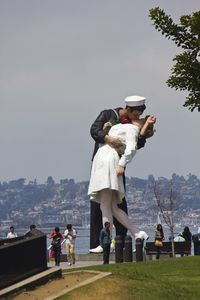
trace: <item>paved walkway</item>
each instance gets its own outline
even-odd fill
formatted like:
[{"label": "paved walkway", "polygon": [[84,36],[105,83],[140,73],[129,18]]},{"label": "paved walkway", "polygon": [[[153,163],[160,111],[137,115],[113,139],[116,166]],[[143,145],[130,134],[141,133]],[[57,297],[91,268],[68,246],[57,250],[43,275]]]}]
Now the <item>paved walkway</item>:
[{"label": "paved walkway", "polygon": [[[97,265],[101,265],[104,263],[101,261],[78,261],[73,265],[69,266],[67,262],[62,262],[60,263],[60,267],[63,269],[73,269],[83,267],[85,267]],[[52,267],[56,264],[55,263],[54,261],[50,261],[48,264],[48,267]],[[114,263],[114,261],[110,261],[110,264]]]}]

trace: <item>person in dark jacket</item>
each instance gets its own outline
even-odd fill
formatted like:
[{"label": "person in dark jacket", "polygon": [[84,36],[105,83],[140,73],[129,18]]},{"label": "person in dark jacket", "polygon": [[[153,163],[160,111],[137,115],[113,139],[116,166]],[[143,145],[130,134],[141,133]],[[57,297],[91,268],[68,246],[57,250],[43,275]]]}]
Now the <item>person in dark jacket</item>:
[{"label": "person in dark jacket", "polygon": [[186,240],[184,241],[188,241],[191,242],[192,238],[192,235],[188,226],[186,226],[183,231],[182,233],[182,237]]},{"label": "person in dark jacket", "polygon": [[186,240],[184,241],[188,242],[190,250],[191,252],[192,240],[192,232],[191,234],[190,230],[188,226],[185,226],[183,232],[182,233],[182,237]]},{"label": "person in dark jacket", "polygon": [[111,243],[110,228],[110,224],[109,222],[105,222],[104,226],[106,226],[100,231],[100,235],[99,239],[100,245],[103,249],[103,264],[109,264],[110,248]]},{"label": "person in dark jacket", "polygon": [[[124,108],[119,107],[115,109],[111,109],[103,110],[96,119],[92,125],[90,131],[92,137],[95,141],[94,150],[92,160],[100,145],[106,143],[110,144],[113,148],[118,148],[122,146],[122,144],[120,140],[112,137],[107,134],[106,130],[104,130],[104,124],[108,122],[119,123],[122,118],[129,118],[129,105]],[[102,216],[99,204],[91,200],[90,219],[90,248],[94,248],[98,247],[99,243],[99,234],[102,227]],[[116,231],[116,235],[120,235],[124,239],[127,233],[127,229],[114,218],[114,223]],[[146,140],[146,136],[140,135],[139,133],[137,145],[137,150],[145,146]],[[124,198],[122,202],[118,206],[126,213],[128,213],[126,199]],[[145,105],[140,105],[134,108],[138,109],[142,114],[146,107]],[[123,176],[124,185],[125,187],[125,173]],[[149,133],[148,137],[152,136]],[[153,130],[152,133],[153,136]]]}]

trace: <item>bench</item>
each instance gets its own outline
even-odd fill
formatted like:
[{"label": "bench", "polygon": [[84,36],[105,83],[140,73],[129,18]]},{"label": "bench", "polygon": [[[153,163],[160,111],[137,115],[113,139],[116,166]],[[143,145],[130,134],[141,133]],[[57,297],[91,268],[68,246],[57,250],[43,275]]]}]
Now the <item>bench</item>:
[{"label": "bench", "polygon": [[[186,241],[184,242],[174,242],[174,246],[175,254],[180,254],[181,256],[186,255],[190,255],[191,253],[191,243]],[[157,253],[157,247],[155,246],[155,242],[146,242],[145,247],[144,245],[145,254],[149,256],[156,255]],[[171,241],[166,241],[168,242],[163,242],[163,247],[160,248],[161,252],[160,254],[163,255],[170,255],[168,256],[172,257],[172,245]]]}]

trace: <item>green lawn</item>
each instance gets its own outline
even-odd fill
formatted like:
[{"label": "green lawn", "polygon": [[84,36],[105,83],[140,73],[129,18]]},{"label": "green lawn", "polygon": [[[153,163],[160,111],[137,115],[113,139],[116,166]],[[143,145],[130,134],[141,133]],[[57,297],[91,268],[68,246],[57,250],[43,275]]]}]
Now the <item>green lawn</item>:
[{"label": "green lawn", "polygon": [[107,271],[112,272],[113,275],[76,290],[60,298],[63,300],[90,299],[101,300],[143,300],[168,299],[166,300],[193,299],[200,300],[200,256],[189,257],[165,259],[157,261],[151,261],[136,263],[128,263],[104,265],[85,268],[91,270]]}]

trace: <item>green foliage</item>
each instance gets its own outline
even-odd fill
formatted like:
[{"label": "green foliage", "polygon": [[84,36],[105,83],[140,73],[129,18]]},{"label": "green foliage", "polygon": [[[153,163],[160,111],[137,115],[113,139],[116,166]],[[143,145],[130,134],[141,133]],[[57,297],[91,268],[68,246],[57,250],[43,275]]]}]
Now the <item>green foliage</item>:
[{"label": "green foliage", "polygon": [[192,112],[196,107],[200,111],[200,44],[200,10],[190,15],[181,16],[179,25],[175,24],[170,16],[166,15],[166,13],[158,7],[155,8],[149,10],[150,14],[149,14],[155,28],[159,31],[166,37],[173,40],[176,45],[185,50],[180,54],[176,55],[173,60],[175,64],[172,69],[172,75],[167,81],[168,86],[177,90],[185,90],[189,93],[184,104],[184,106],[189,108]]}]

